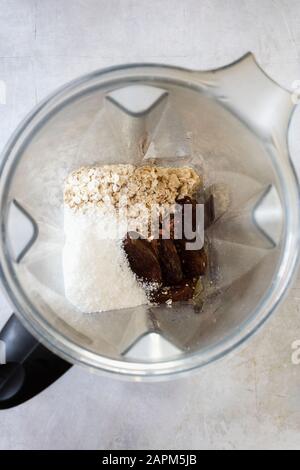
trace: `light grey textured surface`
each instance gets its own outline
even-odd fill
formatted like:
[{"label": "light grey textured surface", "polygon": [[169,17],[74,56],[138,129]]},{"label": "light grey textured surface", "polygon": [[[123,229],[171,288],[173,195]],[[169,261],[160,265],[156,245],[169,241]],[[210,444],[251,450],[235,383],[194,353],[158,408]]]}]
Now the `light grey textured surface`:
[{"label": "light grey textured surface", "polygon": [[[0,449],[71,449],[180,448],[184,449],[249,448],[300,448],[300,367],[291,363],[291,343],[300,337],[299,307],[300,303],[300,280],[296,282],[285,302],[260,333],[238,352],[191,377],[169,382],[148,384],[123,382],[93,375],[76,367],[45,392],[33,400],[15,409],[0,412]],[[19,121],[37,102],[64,82],[95,69],[126,62],[147,61],[168,63],[203,69],[216,67],[228,63],[250,50],[255,53],[259,62],[272,77],[289,89],[295,80],[300,80],[300,4],[298,0],[107,0],[0,0],[0,79],[7,83],[7,105],[0,105],[0,144],[1,148]],[[300,166],[299,108],[293,120],[290,138],[291,153],[299,172]],[[11,310],[0,296],[0,326],[4,323]]]}]

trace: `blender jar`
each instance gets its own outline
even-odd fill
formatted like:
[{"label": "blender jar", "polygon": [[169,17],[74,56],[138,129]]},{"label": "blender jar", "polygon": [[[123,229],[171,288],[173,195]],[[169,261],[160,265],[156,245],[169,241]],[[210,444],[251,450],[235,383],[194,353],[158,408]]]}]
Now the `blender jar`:
[{"label": "blender jar", "polygon": [[[94,369],[134,378],[157,378],[192,370],[220,358],[250,337],[271,314],[286,291],[296,267],[299,253],[299,197],[297,180],[288,154],[287,135],[289,121],[294,107],[290,93],[276,84],[262,71],[250,53],[237,62],[221,69],[203,72],[161,65],[128,65],[95,72],[72,82],[42,102],[22,123],[4,150],[0,184],[1,224],[0,258],[2,283],[19,317],[29,331],[50,350],[70,363],[79,363]],[[79,312],[65,299],[61,258],[63,243],[63,183],[68,173],[81,166],[97,163],[127,163],[144,164],[154,161],[163,165],[192,165],[203,175],[206,189],[214,195],[216,220],[206,233],[209,250],[209,272],[203,281],[204,287],[203,305],[201,313],[188,304],[175,304],[172,308],[147,306],[88,315]]]}]

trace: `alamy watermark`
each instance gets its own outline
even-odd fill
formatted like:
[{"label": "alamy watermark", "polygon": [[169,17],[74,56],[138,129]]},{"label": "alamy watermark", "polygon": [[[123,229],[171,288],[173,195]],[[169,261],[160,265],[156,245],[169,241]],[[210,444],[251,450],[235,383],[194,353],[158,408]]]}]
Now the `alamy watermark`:
[{"label": "alamy watermark", "polygon": [[4,81],[0,79],[0,105],[5,105],[6,103],[7,90],[5,81]]},{"label": "alamy watermark", "polygon": [[204,241],[205,209],[204,204],[194,202],[192,203],[158,204],[152,204],[150,208],[141,203],[131,205],[123,202],[122,206],[115,210],[111,209],[115,216],[118,223],[113,225],[109,223],[106,225],[110,228],[97,235],[105,239],[120,239],[126,232],[131,239],[144,238],[150,240],[160,239],[185,240],[185,249],[189,251],[203,249]]},{"label": "alamy watermark", "polygon": [[300,103],[300,80],[295,80],[292,84],[292,102],[296,105]]},{"label": "alamy watermark", "polygon": [[4,341],[0,340],[0,365],[2,365],[6,364],[6,345]]},{"label": "alamy watermark", "polygon": [[300,365],[300,340],[296,340],[292,343],[291,347],[293,351],[292,355],[291,356],[291,361],[293,365]]}]

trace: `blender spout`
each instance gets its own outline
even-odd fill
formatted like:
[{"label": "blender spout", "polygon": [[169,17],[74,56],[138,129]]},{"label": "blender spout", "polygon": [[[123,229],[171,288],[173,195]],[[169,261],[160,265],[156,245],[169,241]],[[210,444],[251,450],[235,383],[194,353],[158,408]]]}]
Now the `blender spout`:
[{"label": "blender spout", "polygon": [[285,144],[287,139],[287,132],[292,113],[295,107],[295,104],[292,93],[285,89],[268,76],[256,61],[255,57],[252,53],[248,53],[235,62],[212,72],[212,86],[213,92],[220,101],[243,121],[250,128],[259,136],[265,140]]}]

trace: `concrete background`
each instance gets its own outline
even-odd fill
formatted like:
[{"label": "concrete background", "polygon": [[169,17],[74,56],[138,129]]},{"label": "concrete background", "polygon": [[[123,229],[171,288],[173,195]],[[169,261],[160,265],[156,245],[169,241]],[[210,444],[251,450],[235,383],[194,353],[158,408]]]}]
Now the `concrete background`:
[{"label": "concrete background", "polygon": [[[97,376],[76,367],[45,392],[33,400],[15,409],[0,412],[0,449],[121,449],[142,448],[221,449],[300,448],[300,366],[291,364],[292,342],[300,338],[299,304],[300,298],[300,280],[296,282],[284,303],[260,333],[238,352],[188,378],[157,384],[128,383]],[[7,104],[0,106],[0,148],[20,120],[40,99],[67,81],[92,70],[120,63],[142,61],[162,62],[204,69],[224,65],[250,50],[255,53],[259,62],[274,79],[290,89],[294,80],[300,80],[300,0],[40,0],[0,0],[0,79],[7,83]],[[299,108],[294,118],[290,135],[290,148],[296,167],[300,169]],[[4,298],[0,297],[0,326],[4,323],[10,312]]]}]

